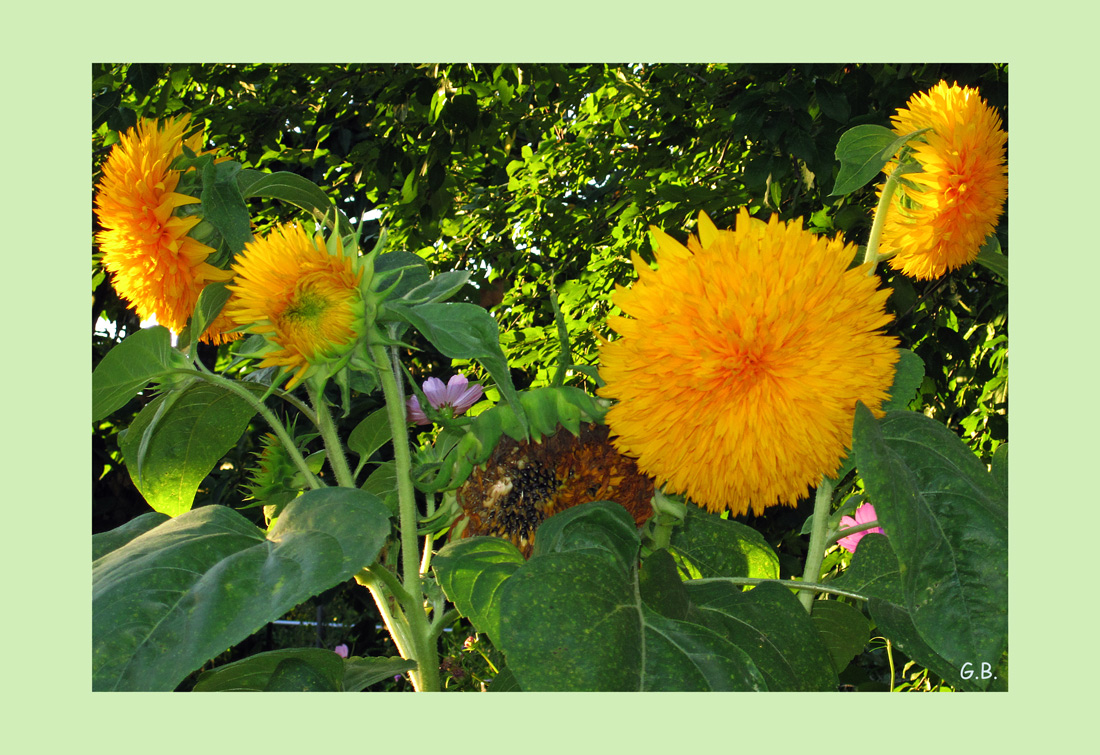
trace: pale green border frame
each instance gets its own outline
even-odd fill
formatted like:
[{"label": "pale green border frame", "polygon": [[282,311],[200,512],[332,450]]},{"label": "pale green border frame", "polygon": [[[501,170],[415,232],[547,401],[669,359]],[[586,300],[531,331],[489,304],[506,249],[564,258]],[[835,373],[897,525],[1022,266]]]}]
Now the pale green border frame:
[{"label": "pale green border frame", "polygon": [[[373,749],[400,744],[395,725],[412,727],[412,752],[469,747],[490,751],[631,749],[731,751],[762,744],[779,753],[862,744],[893,751],[1054,744],[1082,732],[1094,716],[1092,649],[1095,621],[1088,590],[1058,584],[1094,572],[1077,537],[1096,534],[1095,494],[1073,470],[1091,468],[1094,344],[1079,331],[1092,323],[1097,266],[1092,195],[1084,184],[1095,173],[1091,133],[1095,118],[1095,13],[1066,0],[1021,7],[973,7],[957,0],[888,6],[879,2],[740,3],[696,0],[669,3],[562,0],[533,7],[514,2],[419,0],[380,8],[376,1],[289,4],[283,0],[244,7],[205,0],[175,4],[121,3],[65,7],[38,5],[7,11],[5,118],[6,319],[7,477],[4,560],[7,711],[16,751],[47,751],[53,745],[122,752],[230,752],[242,748],[287,751],[314,746]],[[87,263],[91,215],[88,175],[88,84],[91,61],[530,61],[839,61],[973,61],[1010,63],[1012,318],[1011,616],[1012,688],[1007,694],[954,696],[737,694],[417,696],[242,696],[92,695],[89,690],[88,463]]]}]

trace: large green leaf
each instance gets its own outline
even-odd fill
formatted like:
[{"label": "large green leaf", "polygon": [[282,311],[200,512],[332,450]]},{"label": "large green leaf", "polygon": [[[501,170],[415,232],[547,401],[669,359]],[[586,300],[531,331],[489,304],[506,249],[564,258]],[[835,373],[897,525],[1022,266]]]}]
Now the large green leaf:
[{"label": "large green leaf", "polygon": [[[984,667],[980,663],[958,666],[942,657],[924,641],[914,625],[911,616],[905,607],[892,602],[873,597],[869,600],[869,611],[877,626],[876,632],[888,638],[895,647],[915,662],[937,674],[956,690],[965,691],[978,691],[988,689],[1006,689],[1007,679],[994,673],[999,669],[992,665]],[[983,668],[986,675],[982,680]]]},{"label": "large green leaf", "polygon": [[[923,360],[913,352],[907,349],[898,349],[899,354],[891,387],[888,392],[889,398],[882,404],[881,411],[906,410],[925,377],[925,366]],[[839,481],[855,468],[854,456],[849,451],[835,473],[831,475],[833,480]],[[806,525],[812,525],[812,520],[808,520]],[[807,534],[810,530],[807,528],[803,534]]]},{"label": "large green leaf", "polygon": [[613,555],[586,552],[537,555],[503,583],[499,648],[506,654],[508,666],[525,691],[625,691],[642,689],[643,671],[642,606],[628,574],[622,570]]},{"label": "large green leaf", "polygon": [[416,663],[399,657],[352,657],[345,660],[343,683],[343,690],[349,692],[361,691],[373,684],[417,668]]},{"label": "large green leaf", "polygon": [[173,369],[190,369],[191,365],[187,358],[171,346],[171,335],[169,330],[161,325],[141,330],[129,336],[105,355],[92,374],[92,420],[97,421],[120,409],[152,381]]},{"label": "large green leaf", "polygon": [[638,591],[642,601],[645,619],[644,642],[646,655],[644,689],[715,690],[737,689],[752,690],[766,689],[766,682],[747,653],[706,623],[705,619],[694,610],[673,558],[668,551],[660,549],[644,560],[638,575]]},{"label": "large green leaf", "polygon": [[870,623],[859,609],[837,600],[818,600],[813,603],[813,610],[811,618],[828,650],[838,672],[843,671],[849,664],[864,648],[870,638]]},{"label": "large green leaf", "polygon": [[913,352],[907,349],[898,349],[899,359],[895,366],[895,375],[889,393],[889,398],[882,406],[882,411],[905,410],[914,397],[925,376],[925,366],[922,359]]},{"label": "large green leaf", "polygon": [[694,608],[688,616],[713,628],[746,652],[763,677],[769,691],[836,691],[838,682],[829,653],[809,615],[790,589],[774,583],[765,583],[743,592],[739,586],[718,582],[685,585]]},{"label": "large green leaf", "polygon": [[250,216],[237,182],[237,177],[241,168],[240,164],[235,162],[214,163],[209,161],[203,170],[203,185],[200,197],[205,220],[214,225],[226,243],[231,255],[239,254],[252,237]]},{"label": "large green leaf", "polygon": [[354,489],[330,488],[307,492],[288,504],[267,535],[235,511],[223,506],[200,507],[161,524],[93,562],[93,688],[97,690],[170,690],[204,662],[236,644],[303,601],[347,579],[375,560],[389,533],[389,513],[374,495]]},{"label": "large green leaf", "polygon": [[867,597],[876,597],[896,603],[904,603],[904,594],[897,558],[892,549],[886,536],[878,533],[870,533],[860,539],[849,566],[841,576],[828,582],[828,586],[855,592]]},{"label": "large green leaf", "polygon": [[408,304],[419,304],[439,302],[444,301],[460,289],[470,279],[470,273],[466,271],[447,271],[436,275],[427,282],[420,285],[406,293],[402,298]]},{"label": "large green leaf", "polygon": [[1007,500],[1008,490],[1008,442],[1003,442],[996,450],[991,461],[991,472],[1001,487]]},{"label": "large green leaf", "polygon": [[958,670],[966,663],[996,665],[1007,642],[1007,499],[1003,488],[957,436],[925,415],[909,412],[889,413],[878,422],[862,404],[856,411],[854,453],[866,489],[899,563],[901,581],[905,594],[905,608],[924,643]]},{"label": "large green leaf", "polygon": [[[512,381],[508,363],[501,348],[499,328],[496,321],[484,308],[468,303],[427,303],[414,306],[406,306],[391,302],[386,305],[390,313],[413,326],[447,357],[461,359],[476,359],[488,370],[501,394],[509,404],[518,410],[519,398]],[[520,411],[516,414],[521,427],[526,427],[526,420]]]},{"label": "large green leaf", "polygon": [[850,193],[863,186],[878,175],[892,156],[883,152],[897,139],[897,135],[889,129],[878,125],[866,124],[853,127],[842,135],[836,148],[835,155],[840,164],[840,169],[831,195],[841,195]]},{"label": "large green leaf", "polygon": [[313,671],[312,678],[325,678],[325,686],[338,689],[343,676],[344,659],[332,651],[320,648],[293,648],[261,653],[202,673],[197,680],[193,689],[197,692],[226,691],[262,691],[267,689],[273,675],[284,661],[292,659],[311,667]]},{"label": "large green leaf", "polygon": [[330,692],[339,691],[339,682],[316,666],[306,661],[292,657],[280,661],[269,677],[262,691],[281,692]]},{"label": "large green leaf", "polygon": [[408,302],[401,301],[405,295],[416,289],[428,285],[431,279],[430,271],[425,260],[417,254],[396,250],[380,253],[375,259],[374,271],[377,289],[389,292],[380,312],[381,319],[388,319],[388,307],[392,304],[408,305]]},{"label": "large green leaf", "polygon": [[[200,675],[194,686],[195,692],[227,691],[278,691],[322,689],[341,691],[360,691],[377,682],[415,668],[415,662],[397,658],[342,658],[332,651],[319,648],[292,648],[261,653],[208,671]],[[294,661],[309,667],[309,672],[301,666],[288,666],[286,661]],[[303,682],[294,688],[295,679]]]},{"label": "large green leaf", "polygon": [[1008,258],[1002,251],[999,240],[995,234],[991,234],[982,245],[975,260],[979,264],[994,272],[1002,278],[1006,285],[1008,282],[1008,273],[1009,265]]},{"label": "large green leaf", "polygon": [[700,577],[748,577],[768,579],[779,579],[778,557],[774,550],[757,531],[739,522],[708,513],[695,506],[688,505],[682,526],[674,531],[670,544],[672,550],[689,561],[698,571]]},{"label": "large green leaf", "polygon": [[384,407],[373,412],[356,425],[349,435],[347,441],[348,449],[360,456],[360,468],[371,455],[391,439],[392,434],[388,419],[388,410]]},{"label": "large green leaf", "polygon": [[92,540],[92,560],[97,559],[122,546],[151,529],[167,521],[170,517],[162,513],[153,511],[144,513],[113,530],[93,535]]},{"label": "large green leaf", "polygon": [[644,675],[640,690],[710,691],[758,691],[767,689],[766,681],[747,653],[722,634],[703,623],[673,620],[642,605],[641,614],[645,623],[644,629],[645,653]]},{"label": "large green leaf", "polygon": [[532,555],[539,555],[564,551],[581,552],[591,551],[616,558],[623,571],[629,571],[637,564],[640,542],[635,522],[630,513],[620,505],[607,501],[599,501],[567,509],[543,522],[537,530]]},{"label": "large green leaf", "polygon": [[[286,171],[264,172],[246,169],[237,173],[237,184],[243,197],[264,197],[277,199],[330,219],[336,210],[332,201],[326,193],[313,182],[299,175]],[[342,212],[338,216],[340,235],[349,235],[353,230]]]},{"label": "large green leaf", "polygon": [[120,442],[126,465],[136,486],[153,509],[175,517],[190,509],[199,486],[215,465],[237,442],[255,411],[247,402],[232,392],[213,384],[196,382],[183,389],[160,396],[140,411]]},{"label": "large green leaf", "polygon": [[460,613],[471,621],[477,630],[488,634],[492,642],[498,643],[500,635],[500,604],[499,595],[502,584],[526,562],[523,556],[511,542],[500,538],[488,537],[473,537],[460,539],[448,544],[433,558],[432,563],[437,579],[447,598],[453,602]]},{"label": "large green leaf", "polygon": [[692,690],[835,689],[836,682],[829,656],[807,614],[788,589],[765,585],[743,594],[740,587],[721,582],[683,586],[671,556],[659,550],[639,569],[635,556],[628,564],[626,554],[636,554],[640,542],[631,522],[619,521],[605,502],[579,506],[548,519],[536,533],[536,553],[499,586],[500,642],[509,668],[524,690]]}]

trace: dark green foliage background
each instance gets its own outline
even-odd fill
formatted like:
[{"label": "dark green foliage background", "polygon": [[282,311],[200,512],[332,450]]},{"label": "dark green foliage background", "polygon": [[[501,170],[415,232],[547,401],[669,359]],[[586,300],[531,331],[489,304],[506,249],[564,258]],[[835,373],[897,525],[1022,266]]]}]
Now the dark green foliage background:
[{"label": "dark green foliage background", "polygon": [[[865,243],[875,200],[873,183],[846,197],[830,196],[839,169],[833,153],[841,133],[857,124],[887,125],[894,110],[941,79],[978,88],[1008,123],[1008,67],[979,64],[832,64],[772,65],[526,64],[322,65],[95,64],[92,68],[93,183],[113,142],[139,119],[191,113],[212,147],[252,170],[294,172],[324,187],[354,222],[366,211],[363,244],[368,249],[384,226],[391,248],[418,253],[435,273],[456,269],[471,270],[471,280],[454,299],[489,308],[501,328],[502,345],[518,390],[548,384],[559,349],[549,295],[556,289],[578,363],[594,365],[615,287],[632,282],[631,251],[652,262],[647,228],[654,224],[683,240],[703,210],[721,227],[730,226],[741,205],[759,217],[803,218],[810,229]],[[911,281],[881,265],[879,273],[893,291],[888,306],[896,318],[889,331],[923,360],[927,373],[913,404],[963,438],[985,463],[1007,436],[1007,286],[987,269],[975,265],[932,282]],[[93,426],[93,533],[112,529],[149,510],[121,464],[117,435],[155,395],[148,391]],[[120,301],[100,267],[93,242],[93,368],[115,344],[138,329],[137,317]],[[243,505],[240,486],[264,428],[256,422],[200,487],[195,504]],[[797,534],[810,509],[805,505],[742,520],[760,531],[779,553],[781,577],[788,577],[803,557],[804,539]],[[418,380],[451,374],[450,361],[417,336],[405,362]],[[250,201],[255,233],[302,215],[295,208],[265,199]],[[353,393],[352,411],[339,428],[344,436],[380,404],[377,396]],[[230,348],[201,346],[198,354],[211,368],[228,366]],[[577,373],[567,382],[591,392],[592,381]],[[1001,224],[998,243],[1008,253],[1007,224]],[[259,508],[242,511],[262,524]],[[473,363],[464,370],[488,380]]]}]

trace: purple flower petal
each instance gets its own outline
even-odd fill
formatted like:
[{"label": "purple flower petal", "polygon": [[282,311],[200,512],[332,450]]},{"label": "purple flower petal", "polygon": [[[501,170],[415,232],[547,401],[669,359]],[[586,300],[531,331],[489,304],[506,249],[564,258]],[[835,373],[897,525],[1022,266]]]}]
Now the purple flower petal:
[{"label": "purple flower petal", "polygon": [[484,392],[483,387],[478,384],[474,384],[466,389],[452,404],[456,415],[463,413],[477,402],[482,396]]},{"label": "purple flower petal", "polygon": [[408,412],[408,418],[418,425],[431,424],[431,422],[421,408],[417,397],[413,396],[407,400],[406,405]]},{"label": "purple flower petal", "polygon": [[460,397],[465,393],[468,383],[468,379],[460,373],[452,376],[448,382],[445,394],[445,399],[444,403],[451,406],[455,406]]},{"label": "purple flower petal", "polygon": [[[446,385],[438,378],[428,378],[423,384],[423,391],[431,406],[437,411],[450,406],[453,416],[458,416],[479,400],[484,393],[482,386],[477,384],[470,385],[467,378],[460,373],[451,377]],[[418,424],[432,424],[422,410],[415,396],[406,401],[410,419]]]},{"label": "purple flower petal", "polygon": [[345,644],[341,644],[334,647],[334,652],[338,655],[343,658],[348,658],[349,652],[349,647]]},{"label": "purple flower petal", "polygon": [[426,380],[422,386],[424,392],[430,403],[434,408],[438,408],[446,403],[447,390],[445,385],[438,378],[432,377]]}]

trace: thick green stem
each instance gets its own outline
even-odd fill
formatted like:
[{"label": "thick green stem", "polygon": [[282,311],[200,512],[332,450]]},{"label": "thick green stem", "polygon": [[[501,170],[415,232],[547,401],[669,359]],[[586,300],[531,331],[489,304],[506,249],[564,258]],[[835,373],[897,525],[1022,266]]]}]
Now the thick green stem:
[{"label": "thick green stem", "polygon": [[395,353],[392,360],[382,344],[376,342],[370,344],[371,356],[377,365],[384,395],[393,442],[397,482],[402,571],[402,583],[408,597],[404,607],[415,648],[411,660],[418,662],[418,670],[413,673],[414,685],[418,691],[439,691],[438,652],[432,638],[424,606],[423,591],[420,582],[420,556],[417,538],[417,509],[411,477],[411,456],[408,443],[406,413],[403,391],[396,378],[398,366]]},{"label": "thick green stem", "polygon": [[316,413],[317,425],[322,437],[325,447],[328,461],[335,474],[337,483],[341,487],[356,488],[355,482],[347,462],[342,442],[336,432],[335,424],[323,394],[323,390],[319,390],[311,383],[307,383],[307,391]]},{"label": "thick green stem", "polygon": [[803,587],[798,596],[807,611],[811,610],[815,592],[805,588],[810,585],[818,585],[820,578],[820,571],[824,556],[828,523],[834,482],[827,478],[823,478],[816,491],[810,543],[802,583]]},{"label": "thick green stem", "polygon": [[391,609],[390,601],[394,580],[385,567],[379,564],[375,564],[371,567],[361,570],[355,577],[356,582],[366,587],[371,593],[379,610],[383,623],[403,658],[415,658],[415,645],[411,639],[407,620],[400,608],[400,599],[398,599],[398,609],[396,613]]},{"label": "thick green stem", "polygon": [[311,489],[318,489],[326,486],[314,475],[281,421],[254,393],[243,387],[235,381],[207,372],[196,372],[181,370],[175,372],[195,376],[224,388],[241,398],[260,414],[267,422],[284,446],[293,463],[301,473]]},{"label": "thick green stem", "polygon": [[897,173],[895,172],[888,177],[876,208],[872,226],[865,251],[864,263],[872,263],[867,273],[868,277],[873,274],[878,261],[883,258],[878,255],[878,250],[885,221],[892,199],[898,185]]}]

